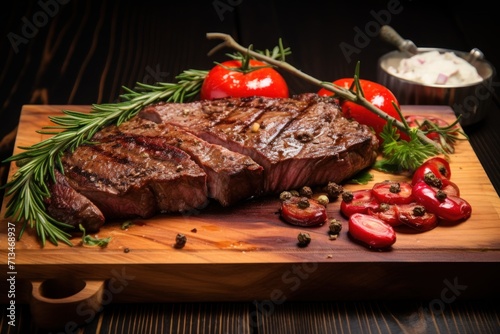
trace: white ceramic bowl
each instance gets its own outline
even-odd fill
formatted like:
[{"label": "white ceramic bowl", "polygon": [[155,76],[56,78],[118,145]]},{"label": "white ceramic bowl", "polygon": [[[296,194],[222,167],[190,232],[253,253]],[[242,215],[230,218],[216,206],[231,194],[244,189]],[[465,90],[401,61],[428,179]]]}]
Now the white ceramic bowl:
[{"label": "white ceramic bowl", "polygon": [[[491,88],[494,69],[492,65],[487,61],[483,59],[477,59],[472,63],[476,68],[483,81],[479,83],[458,86],[444,85],[427,85],[398,77],[391,73],[389,69],[391,67],[397,68],[401,59],[410,57],[408,54],[398,51],[393,51],[382,56],[378,62],[377,77],[377,81],[381,84],[385,86],[393,92],[401,105],[449,105],[454,111],[457,116],[461,115],[460,120],[460,125],[465,126],[476,123],[484,118],[491,106],[492,98]],[[436,50],[440,52],[453,52],[458,56],[464,58],[468,57],[470,53],[446,49],[426,48],[418,48],[418,52],[421,53]]]}]

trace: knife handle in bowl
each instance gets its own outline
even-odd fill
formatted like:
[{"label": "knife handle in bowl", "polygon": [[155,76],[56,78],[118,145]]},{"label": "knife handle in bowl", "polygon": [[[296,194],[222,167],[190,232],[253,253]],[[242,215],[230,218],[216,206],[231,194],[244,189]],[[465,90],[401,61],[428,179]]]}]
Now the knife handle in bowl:
[{"label": "knife handle in bowl", "polygon": [[411,40],[405,39],[399,35],[399,33],[390,26],[385,25],[380,28],[380,38],[384,41],[394,46],[403,52],[407,52],[413,55],[417,54],[418,50],[415,44]]}]

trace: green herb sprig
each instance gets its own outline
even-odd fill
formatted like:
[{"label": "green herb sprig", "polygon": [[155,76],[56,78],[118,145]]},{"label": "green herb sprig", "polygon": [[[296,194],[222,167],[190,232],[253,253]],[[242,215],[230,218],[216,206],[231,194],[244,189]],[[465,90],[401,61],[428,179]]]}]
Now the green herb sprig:
[{"label": "green herb sprig", "polygon": [[82,233],[82,244],[89,246],[98,246],[102,248],[107,246],[111,241],[111,237],[103,238],[93,237],[87,234],[85,228],[80,224],[79,223],[79,228]]},{"label": "green herb sprig", "polygon": [[54,169],[57,168],[62,171],[62,155],[67,151],[71,152],[81,144],[89,143],[92,137],[97,131],[105,126],[113,124],[119,125],[134,116],[145,106],[158,101],[182,102],[195,97],[199,90],[208,71],[192,70],[187,70],[176,77],[178,83],[160,83],[156,85],[149,85],[138,83],[136,89],[122,88],[127,92],[120,96],[122,101],[117,103],[103,104],[93,104],[90,113],[63,110],[63,116],[50,117],[51,121],[57,125],[45,127],[37,132],[53,136],[29,147],[19,147],[26,150],[5,160],[4,162],[16,162],[19,167],[11,180],[4,186],[7,190],[6,195],[11,197],[7,205],[6,216],[23,223],[19,236],[21,238],[27,226],[36,227],[37,234],[43,247],[47,239],[57,246],[59,241],[73,246],[69,239],[71,235],[66,230],[74,227],[56,220],[47,213],[45,207],[45,201],[50,195],[47,183],[55,180]]},{"label": "green herb sprig", "polygon": [[[150,104],[161,101],[172,102],[186,102],[195,99],[199,93],[204,80],[209,71],[191,69],[183,72],[177,76],[175,83],[159,83],[152,85],[137,82],[134,89],[123,87],[124,92],[117,103],[93,104],[89,113],[66,110],[62,110],[63,115],[49,118],[55,125],[42,128],[38,133],[53,136],[29,147],[18,147],[24,151],[3,161],[3,163],[15,162],[18,168],[10,181],[1,188],[6,189],[5,197],[10,196],[5,216],[22,223],[19,240],[27,227],[35,228],[42,246],[45,246],[47,239],[56,246],[60,242],[73,246],[70,240],[71,235],[68,231],[74,230],[74,227],[56,220],[47,213],[45,206],[46,199],[50,197],[48,182],[55,182],[55,168],[63,171],[61,158],[65,152],[72,152],[79,146],[86,143],[91,143],[91,139],[96,132],[107,125],[119,125],[136,115],[142,108]],[[288,48],[284,48],[280,39],[278,46],[271,50],[258,51],[258,54],[266,54],[272,59],[283,59],[292,52]],[[240,59],[242,54],[234,54],[233,59]]]}]

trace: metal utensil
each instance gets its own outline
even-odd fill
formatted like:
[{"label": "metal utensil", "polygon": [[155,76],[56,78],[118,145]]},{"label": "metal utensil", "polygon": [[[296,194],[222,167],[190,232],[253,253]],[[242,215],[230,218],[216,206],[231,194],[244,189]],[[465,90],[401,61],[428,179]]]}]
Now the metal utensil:
[{"label": "metal utensil", "polygon": [[[380,30],[380,38],[386,42],[398,48],[401,52],[405,52],[415,56],[418,52],[418,47],[414,43],[414,42],[408,39],[404,39],[395,29],[387,25],[383,25]],[[471,64],[474,64],[478,60],[484,59],[484,55],[478,48],[474,48],[465,56],[462,57]]]},{"label": "metal utensil", "polygon": [[380,28],[380,38],[386,42],[398,48],[402,52],[406,52],[412,55],[416,55],[418,53],[418,49],[416,45],[410,39],[405,39],[398,34],[391,26],[385,25]]}]

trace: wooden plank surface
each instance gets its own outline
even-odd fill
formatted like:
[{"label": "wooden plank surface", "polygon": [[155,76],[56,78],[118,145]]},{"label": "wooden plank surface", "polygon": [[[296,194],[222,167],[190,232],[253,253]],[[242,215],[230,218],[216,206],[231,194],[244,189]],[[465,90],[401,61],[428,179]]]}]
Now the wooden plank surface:
[{"label": "wooden plank surface", "polygon": [[[396,298],[431,298],[439,295],[447,282],[455,280],[467,287],[462,293],[463,298],[491,297],[499,294],[497,267],[500,261],[500,200],[468,142],[462,141],[457,145],[456,153],[451,156],[452,180],[459,185],[464,198],[471,203],[473,210],[472,216],[468,221],[452,226],[440,226],[430,232],[414,233],[407,229],[398,229],[398,240],[390,252],[371,251],[351,241],[347,234],[347,221],[339,214],[339,203],[329,203],[328,216],[343,221],[343,230],[338,240],[329,240],[326,225],[308,229],[284,224],[277,215],[279,203],[276,198],[255,199],[230,208],[222,209],[214,204],[192,215],[160,215],[148,220],[138,220],[126,230],[121,230],[121,222],[109,223],[100,230],[99,237],[112,237],[111,243],[104,249],[80,246],[78,237],[74,239],[75,247],[48,244],[42,250],[33,229],[28,230],[20,241],[16,242],[16,264],[18,279],[27,281],[69,277],[84,280],[108,280],[120,274],[128,278],[126,290],[113,297],[116,302],[168,301],[240,301],[275,298],[274,293],[281,292],[288,300],[302,300]],[[88,106],[56,106],[26,105],[22,111],[16,146],[28,146],[46,138],[35,131],[50,124],[47,116],[59,113],[61,109],[88,110]],[[449,108],[432,106],[403,106],[403,113],[437,115],[449,120],[455,118]],[[366,185],[347,185],[346,189],[351,190],[370,187],[372,183],[387,179],[406,179],[403,177],[372,171],[375,180]],[[314,240],[307,248],[296,247],[296,236],[301,231],[308,231]],[[177,233],[185,233],[189,241],[183,249],[172,248]],[[0,225],[0,243],[6,243],[6,219]],[[7,257],[4,247],[0,252],[4,263]],[[339,283],[342,289],[333,289]]]}]

